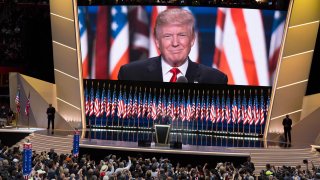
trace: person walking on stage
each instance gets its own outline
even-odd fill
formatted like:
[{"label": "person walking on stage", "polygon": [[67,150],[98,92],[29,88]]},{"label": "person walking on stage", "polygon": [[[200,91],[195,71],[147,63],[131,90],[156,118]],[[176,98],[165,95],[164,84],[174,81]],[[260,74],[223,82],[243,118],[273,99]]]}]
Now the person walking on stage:
[{"label": "person walking on stage", "polygon": [[49,104],[49,107],[47,108],[47,112],[46,112],[48,116],[48,124],[47,128],[49,131],[50,127],[50,123],[51,121],[52,131],[52,135],[54,132],[54,124],[55,112],[55,108],[51,105],[53,104]]},{"label": "person walking on stage", "polygon": [[284,118],[282,124],[284,128],[285,143],[286,142],[287,142],[288,139],[290,144],[291,144],[291,131],[292,121],[289,117],[289,115],[286,115],[286,118]]}]

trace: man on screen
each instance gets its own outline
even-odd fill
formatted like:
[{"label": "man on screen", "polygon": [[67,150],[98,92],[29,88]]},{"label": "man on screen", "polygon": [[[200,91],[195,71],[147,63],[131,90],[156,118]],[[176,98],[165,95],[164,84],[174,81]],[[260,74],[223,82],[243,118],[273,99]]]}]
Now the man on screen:
[{"label": "man on screen", "polygon": [[119,71],[118,76],[119,80],[150,81],[175,82],[180,76],[184,76],[186,79],[189,83],[198,83],[221,84],[227,84],[228,79],[226,75],[220,71],[216,69],[192,62],[188,57],[195,40],[195,34],[194,30],[195,20],[192,14],[185,10],[176,8],[174,9],[168,9],[160,13],[157,18],[154,33],[156,45],[161,54],[160,56],[130,63],[122,66]]}]

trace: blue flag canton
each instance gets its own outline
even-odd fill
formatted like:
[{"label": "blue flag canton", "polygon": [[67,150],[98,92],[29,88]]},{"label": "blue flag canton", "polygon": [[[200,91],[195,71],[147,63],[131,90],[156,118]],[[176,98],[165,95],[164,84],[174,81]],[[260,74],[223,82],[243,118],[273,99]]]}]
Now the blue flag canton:
[{"label": "blue flag canton", "polygon": [[113,6],[111,9],[111,14],[112,18],[111,29],[112,33],[111,33],[113,38],[116,38],[122,29],[126,26],[128,21],[127,20],[127,16],[128,10],[126,6]]}]

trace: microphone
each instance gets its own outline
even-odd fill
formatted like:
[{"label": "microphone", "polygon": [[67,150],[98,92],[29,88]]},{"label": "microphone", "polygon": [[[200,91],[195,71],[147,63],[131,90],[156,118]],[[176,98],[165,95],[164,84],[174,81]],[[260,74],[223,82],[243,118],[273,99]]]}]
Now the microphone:
[{"label": "microphone", "polygon": [[176,81],[176,82],[181,83],[188,83],[188,79],[184,76],[179,76]]}]

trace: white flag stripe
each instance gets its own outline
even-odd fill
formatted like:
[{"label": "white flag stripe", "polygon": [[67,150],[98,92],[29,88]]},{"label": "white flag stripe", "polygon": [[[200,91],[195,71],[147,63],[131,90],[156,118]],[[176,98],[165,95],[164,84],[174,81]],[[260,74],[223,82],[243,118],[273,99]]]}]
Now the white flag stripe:
[{"label": "white flag stripe", "polygon": [[222,27],[216,26],[215,33],[215,44],[216,48],[220,49],[220,50],[222,49],[222,45],[221,41],[223,34],[223,32],[221,28]]},{"label": "white flag stripe", "polygon": [[81,51],[82,61],[83,63],[86,59],[87,61],[88,55],[88,43],[87,30],[85,30],[81,36],[80,40],[81,42],[80,41],[81,45]]},{"label": "white flag stripe", "polygon": [[139,33],[135,33],[134,36],[135,41],[134,44],[135,47],[139,47],[147,49],[149,48],[149,38],[147,37],[143,34]]},{"label": "white flag stripe", "polygon": [[110,63],[109,72],[111,73],[115,68],[117,64],[125,52],[126,52],[129,45],[128,38],[129,40],[129,30],[128,23],[126,23],[126,24],[114,40],[110,50]]},{"label": "white flag stripe", "polygon": [[243,62],[242,57],[241,49],[238,37],[236,33],[235,26],[232,19],[230,8],[226,13],[226,18],[224,30],[223,43],[223,49],[229,66],[231,73],[232,71],[232,75],[235,84],[247,85],[248,84],[247,77],[245,71]]},{"label": "white flag stripe", "polygon": [[274,33],[272,33],[271,40],[272,41],[269,41],[274,43],[270,43],[270,50],[269,57],[272,57],[275,52],[275,50],[279,47],[280,47],[282,40],[282,38],[279,38],[279,34],[282,34],[284,30],[285,21],[283,21],[276,29]]},{"label": "white flag stripe", "polygon": [[255,63],[256,71],[258,76],[259,84],[256,85],[268,86],[269,84],[269,80],[267,58],[266,47],[263,24],[262,21],[261,11],[260,10],[252,9],[246,9],[242,11],[244,12],[244,18],[246,22],[246,27],[249,40]]}]

